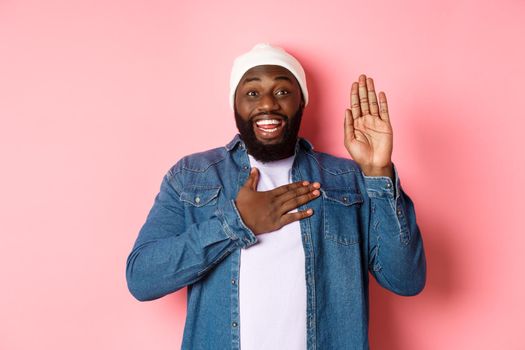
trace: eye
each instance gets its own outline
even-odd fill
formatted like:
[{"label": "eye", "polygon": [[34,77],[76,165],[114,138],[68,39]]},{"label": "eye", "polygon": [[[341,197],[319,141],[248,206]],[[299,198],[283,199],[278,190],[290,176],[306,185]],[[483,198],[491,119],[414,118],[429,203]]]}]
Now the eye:
[{"label": "eye", "polygon": [[276,93],[276,95],[281,96],[289,94],[290,93],[286,90],[278,90]]},{"label": "eye", "polygon": [[247,96],[251,96],[252,97],[257,96],[257,92],[252,90],[250,92],[249,90],[246,94]]}]

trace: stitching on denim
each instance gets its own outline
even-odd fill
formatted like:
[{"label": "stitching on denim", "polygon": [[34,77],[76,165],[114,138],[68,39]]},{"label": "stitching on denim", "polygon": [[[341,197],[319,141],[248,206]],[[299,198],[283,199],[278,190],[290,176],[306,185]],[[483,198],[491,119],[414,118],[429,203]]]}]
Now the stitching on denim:
[{"label": "stitching on denim", "polygon": [[227,250],[216,259],[203,269],[197,272],[198,277],[199,276],[203,274],[212,268],[219,263],[222,259],[233,251],[233,248],[228,248]]},{"label": "stitching on denim", "polygon": [[[321,188],[320,190],[323,195],[323,197],[332,202],[338,203],[344,206],[350,206],[363,203],[364,201],[363,196],[358,192],[352,192],[347,189],[333,188],[329,188],[323,189]],[[338,197],[334,195],[336,193],[341,194],[347,197],[347,202],[345,202]]]},{"label": "stitching on denim", "polygon": [[[307,294],[307,306],[309,300],[311,303],[313,312],[312,313],[311,322],[309,322],[308,315],[306,320],[307,334],[307,345],[309,340],[308,335],[308,331],[310,328],[313,329],[312,336],[312,345],[311,349],[314,350],[316,349],[317,337],[316,314],[315,309],[316,311],[315,275],[314,271],[316,266],[315,253],[312,254],[313,246],[313,239],[311,233],[311,218],[305,218],[304,223],[300,223],[301,237],[303,233],[310,237],[308,244],[309,249],[308,256],[305,256],[305,272],[310,274],[311,282],[310,288],[311,296],[311,301],[310,299],[310,295]],[[301,179],[303,176],[299,168],[297,168],[298,175]],[[322,211],[325,213],[324,207],[324,203],[322,201],[321,206]],[[302,232],[302,228],[304,225],[306,232]],[[305,205],[302,205],[299,209],[304,209]],[[307,264],[308,259],[311,259],[311,263]],[[324,219],[324,214],[323,215],[323,221],[326,222]],[[308,283],[307,285],[307,293],[308,291]],[[309,276],[304,276],[307,278]],[[323,227],[324,229],[324,222]]]},{"label": "stitching on denim", "polygon": [[373,228],[373,230],[377,232],[379,229],[380,221],[378,220],[374,223]]},{"label": "stitching on denim", "polygon": [[315,157],[313,152],[305,152],[305,154],[309,156],[316,162],[319,167],[320,168],[329,173],[333,175],[340,175],[349,173],[353,173],[357,172],[357,169],[350,169],[352,168],[344,169],[339,169],[339,171],[337,172],[333,171],[322,166],[316,157]]},{"label": "stitching on denim", "polygon": [[378,233],[376,237],[377,242],[376,247],[376,256],[375,263],[373,267],[374,271],[381,271],[382,267],[381,263],[380,262],[380,251],[381,241],[381,237]]},{"label": "stitching on denim", "polygon": [[[219,194],[220,190],[221,192],[222,186],[201,186],[193,185],[190,187],[198,191],[189,191],[189,188],[185,190],[181,191],[179,196],[180,200],[193,206],[199,208],[203,207],[209,204],[214,200],[218,200]],[[187,195],[187,197],[191,197],[193,199],[194,195],[198,194],[198,193],[202,194],[200,196],[203,200],[199,203],[195,205],[194,201],[183,197],[183,195]],[[211,197],[204,197],[203,195],[209,193]]]},{"label": "stitching on denim", "polygon": [[349,238],[337,235],[331,234],[330,225],[328,218],[329,217],[327,207],[326,205],[328,200],[335,205],[341,205],[347,207],[358,205],[361,205],[362,201],[358,201],[354,202],[349,205],[343,203],[338,200],[334,200],[327,196],[324,190],[321,190],[323,197],[322,205],[323,211],[323,227],[324,231],[323,235],[325,239],[328,239],[337,243],[338,244],[346,246],[351,246],[357,244],[361,242],[361,237],[358,233],[355,238]]},{"label": "stitching on denim", "polygon": [[[242,219],[238,210],[235,204],[233,198],[230,202],[235,212],[237,221],[239,222],[239,226],[249,232],[253,233],[245,224]],[[246,242],[247,246],[249,246],[255,243],[257,241],[249,239],[252,237],[245,237],[241,239],[245,242]]]},{"label": "stitching on denim", "polygon": [[409,230],[403,230],[400,235],[401,241],[405,246],[409,244],[410,240],[410,234]]},{"label": "stitching on denim", "polygon": [[185,170],[192,172],[201,173],[206,171],[211,167],[225,160],[225,157],[222,158],[217,160],[213,162],[208,163],[205,168],[197,169],[193,169],[184,164],[182,164],[182,168]]}]

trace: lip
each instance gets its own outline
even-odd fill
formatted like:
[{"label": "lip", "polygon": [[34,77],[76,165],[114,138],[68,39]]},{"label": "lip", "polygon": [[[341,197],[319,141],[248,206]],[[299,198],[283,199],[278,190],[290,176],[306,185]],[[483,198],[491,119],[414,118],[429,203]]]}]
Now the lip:
[{"label": "lip", "polygon": [[[284,134],[284,129],[286,125],[285,119],[281,116],[273,114],[264,114],[256,117],[252,120],[254,132],[257,138],[261,141],[267,143],[279,142]],[[280,125],[276,128],[264,130],[264,129],[257,126],[256,122],[263,120],[272,120],[270,119],[280,120]]]},{"label": "lip", "polygon": [[262,120],[277,119],[281,121],[282,122],[284,122],[284,118],[282,116],[274,114],[264,114],[255,117],[252,119],[253,123],[257,123],[255,122]]}]

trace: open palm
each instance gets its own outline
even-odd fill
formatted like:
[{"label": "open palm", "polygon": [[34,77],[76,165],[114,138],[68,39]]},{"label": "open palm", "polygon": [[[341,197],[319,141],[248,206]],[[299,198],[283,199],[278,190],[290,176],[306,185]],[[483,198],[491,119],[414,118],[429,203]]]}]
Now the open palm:
[{"label": "open palm", "polygon": [[389,117],[386,96],[383,92],[379,92],[379,102],[375,92],[373,80],[364,75],[360,75],[359,82],[353,82],[351,90],[351,109],[346,109],[345,120],[345,128],[344,143],[347,150],[351,156],[358,164],[366,175],[378,173],[382,170],[391,168],[391,159],[393,144],[393,133]]}]

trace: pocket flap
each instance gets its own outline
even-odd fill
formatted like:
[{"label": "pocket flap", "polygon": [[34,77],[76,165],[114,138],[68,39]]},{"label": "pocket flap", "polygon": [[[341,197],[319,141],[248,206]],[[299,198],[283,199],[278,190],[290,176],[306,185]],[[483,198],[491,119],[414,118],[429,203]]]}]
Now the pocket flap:
[{"label": "pocket flap", "polygon": [[337,189],[331,188],[333,189],[321,189],[324,197],[328,200],[334,201],[346,206],[348,206],[359,203],[363,203],[363,198],[360,193],[352,192],[347,189]]},{"label": "pocket flap", "polygon": [[183,192],[181,193],[180,198],[181,200],[190,204],[194,206],[199,207],[203,206],[207,204],[215,198],[217,197],[221,188],[220,186],[216,187],[193,186],[185,188]]}]

